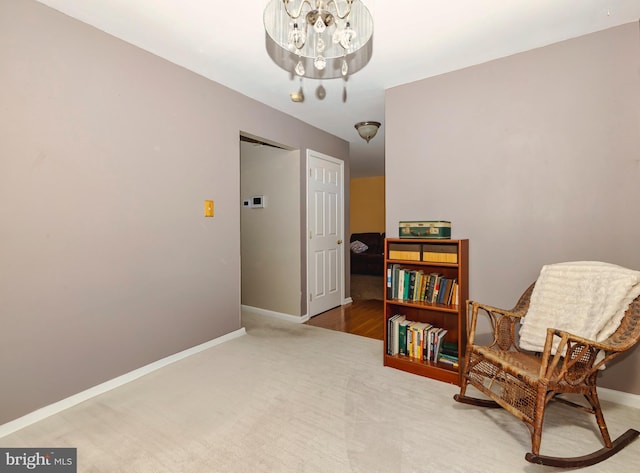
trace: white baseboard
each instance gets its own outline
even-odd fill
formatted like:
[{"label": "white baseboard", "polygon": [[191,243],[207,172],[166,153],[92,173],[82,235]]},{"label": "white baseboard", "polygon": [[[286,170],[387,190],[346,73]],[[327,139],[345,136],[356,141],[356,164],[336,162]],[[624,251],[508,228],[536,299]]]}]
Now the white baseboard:
[{"label": "white baseboard", "polygon": [[310,317],[308,315],[298,316],[268,310],[246,305],[241,305],[241,309],[255,314],[276,318],[287,321],[297,323],[304,323],[308,321]]},{"label": "white baseboard", "polygon": [[94,397],[123,385],[168,365],[220,344],[246,334],[246,329],[243,327],[235,331],[204,343],[159,360],[93,387],[62,400],[39,409],[19,418],[4,424],[0,426],[0,438],[10,434],[30,425]]},{"label": "white baseboard", "polygon": [[[304,323],[308,321],[311,317],[307,314],[301,316],[297,316],[268,310],[246,305],[242,305],[241,308],[249,312],[270,317],[272,317],[296,323]],[[342,306],[353,302],[350,296],[349,298],[343,299]]]}]

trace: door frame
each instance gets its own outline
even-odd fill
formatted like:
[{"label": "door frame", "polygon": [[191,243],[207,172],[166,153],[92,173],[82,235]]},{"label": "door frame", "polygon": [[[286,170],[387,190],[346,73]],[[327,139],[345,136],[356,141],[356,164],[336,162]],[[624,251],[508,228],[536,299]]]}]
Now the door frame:
[{"label": "door frame", "polygon": [[346,244],[344,236],[345,230],[344,165],[344,161],[333,157],[307,148],[305,162],[305,186],[306,216],[305,241],[306,263],[306,290],[305,299],[306,313],[305,317],[307,320],[312,317],[310,314],[310,277],[312,266],[312,260],[309,248],[309,238],[311,226],[310,221],[309,201],[310,165],[310,158],[314,157],[332,162],[340,167],[340,180],[339,184],[340,194],[340,200],[338,205],[341,213],[341,222],[339,239],[343,240],[343,247],[339,254],[339,259],[340,269],[338,272],[340,280],[338,284],[340,289],[340,305],[345,304],[345,248]]}]

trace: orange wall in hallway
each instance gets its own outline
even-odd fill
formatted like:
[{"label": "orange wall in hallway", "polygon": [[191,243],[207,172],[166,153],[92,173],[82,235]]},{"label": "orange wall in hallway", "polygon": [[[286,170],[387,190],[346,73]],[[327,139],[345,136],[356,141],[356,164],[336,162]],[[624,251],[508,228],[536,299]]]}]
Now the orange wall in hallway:
[{"label": "orange wall in hallway", "polygon": [[350,180],[350,227],[351,233],[370,232],[385,232],[385,176],[378,176],[376,177],[359,178]]}]

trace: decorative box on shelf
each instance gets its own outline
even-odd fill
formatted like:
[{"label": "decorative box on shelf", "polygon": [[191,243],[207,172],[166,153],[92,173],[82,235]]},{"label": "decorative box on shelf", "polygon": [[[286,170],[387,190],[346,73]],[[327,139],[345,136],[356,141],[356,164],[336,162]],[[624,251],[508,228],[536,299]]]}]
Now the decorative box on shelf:
[{"label": "decorative box on shelf", "polygon": [[422,257],[422,247],[419,243],[415,244],[399,244],[389,243],[389,259],[420,261]]},{"label": "decorative box on shelf", "polygon": [[451,236],[451,221],[399,221],[399,237],[402,238],[449,239]]}]

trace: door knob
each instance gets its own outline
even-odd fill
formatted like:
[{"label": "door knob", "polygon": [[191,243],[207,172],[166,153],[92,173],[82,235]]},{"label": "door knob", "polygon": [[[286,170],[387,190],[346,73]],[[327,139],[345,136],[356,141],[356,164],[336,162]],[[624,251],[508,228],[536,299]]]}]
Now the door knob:
[{"label": "door knob", "polygon": [[342,244],[343,242],[340,238],[337,242],[338,245]]}]

